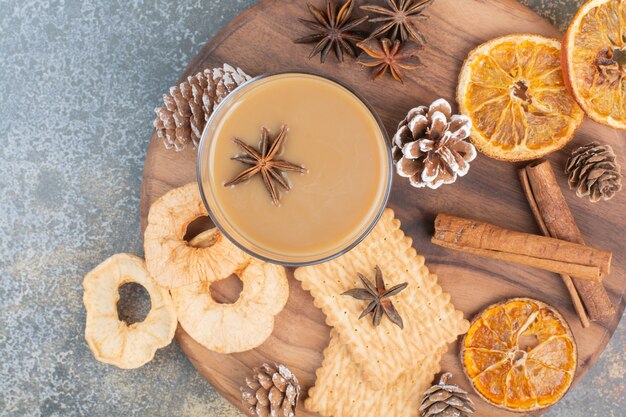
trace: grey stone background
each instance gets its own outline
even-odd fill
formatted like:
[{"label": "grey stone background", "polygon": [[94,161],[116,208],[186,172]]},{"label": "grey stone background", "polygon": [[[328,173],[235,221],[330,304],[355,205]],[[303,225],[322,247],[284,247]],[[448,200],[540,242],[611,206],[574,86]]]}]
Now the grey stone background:
[{"label": "grey stone background", "polygon": [[[238,412],[215,392],[194,370],[175,343],[157,352],[155,359],[141,369],[125,371],[95,361],[83,339],[84,319],[81,282],[84,274],[111,254],[124,251],[142,254],[138,208],[143,164],[154,109],[162,94],[175,80],[204,43],[238,13],[253,4],[253,0],[208,1],[196,0],[0,0],[0,328],[0,416],[239,416]],[[626,328],[623,320],[608,348],[589,375],[546,415],[553,417],[598,416],[626,416]],[[523,0],[563,29],[581,0]]]}]

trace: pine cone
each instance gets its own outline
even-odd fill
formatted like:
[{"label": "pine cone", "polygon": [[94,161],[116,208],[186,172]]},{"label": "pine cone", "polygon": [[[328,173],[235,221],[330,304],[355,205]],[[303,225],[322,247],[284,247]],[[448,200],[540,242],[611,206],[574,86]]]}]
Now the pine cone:
[{"label": "pine cone", "polygon": [[475,147],[466,140],[469,136],[471,129],[471,120],[465,115],[451,115],[451,106],[445,99],[439,99],[431,104],[429,108],[422,106],[410,110],[406,117],[398,126],[398,130],[393,138],[393,158],[396,165],[396,171],[400,176],[409,178],[411,185],[418,188],[427,187],[435,189],[444,184],[449,184],[455,182],[458,176],[463,176],[469,171],[469,164],[477,155]]},{"label": "pine cone", "polygon": [[164,106],[155,109],[156,117],[154,124],[158,136],[163,142],[167,149],[173,148],[177,151],[182,151],[190,142],[196,149],[206,123],[216,106],[233,90],[251,78],[241,70],[224,63],[223,68],[206,69],[193,76],[189,76],[187,81],[170,89],[170,95],[164,94],[163,98]]},{"label": "pine cone", "polygon": [[568,182],[571,190],[575,188],[577,197],[589,196],[590,202],[597,202],[601,199],[608,200],[612,198],[621,188],[621,182],[622,176],[619,165],[616,161],[616,156],[610,145],[600,145],[596,141],[575,150],[567,161],[565,172],[568,176]]},{"label": "pine cone", "polygon": [[451,373],[447,372],[442,375],[438,384],[434,385],[424,392],[424,397],[419,409],[421,417],[468,417],[474,413],[473,403],[466,392],[456,385],[446,383],[452,377]]},{"label": "pine cone", "polygon": [[300,386],[298,381],[294,374],[286,367],[282,365],[271,366],[265,363],[261,367],[253,369],[253,376],[250,378],[246,378],[246,386],[241,387],[242,402],[251,416],[293,417],[300,392]]}]

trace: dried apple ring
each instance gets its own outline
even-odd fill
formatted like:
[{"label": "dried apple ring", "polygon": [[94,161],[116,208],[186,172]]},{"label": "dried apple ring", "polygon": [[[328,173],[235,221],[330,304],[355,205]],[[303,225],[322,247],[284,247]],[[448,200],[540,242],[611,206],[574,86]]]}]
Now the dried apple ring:
[{"label": "dried apple ring", "polygon": [[197,218],[209,215],[200,197],[198,185],[194,182],[170,191],[154,202],[150,208],[147,225],[144,236],[144,250],[148,270],[158,284],[167,288],[173,288],[204,281],[211,282],[226,278],[249,262],[250,256],[238,248],[219,232],[215,233],[210,245],[206,247],[194,247],[184,239],[188,225]]},{"label": "dried apple ring", "polygon": [[[167,290],[158,286],[148,274],[143,259],[129,254],[116,254],[104,261],[85,276],[83,283],[84,292],[83,299],[86,310],[86,318],[85,339],[97,360],[125,369],[137,368],[152,360],[157,349],[168,345],[173,339],[177,324],[176,312],[171,298]],[[119,297],[118,287],[130,282],[137,283],[146,289],[150,297],[151,309],[144,320],[130,325],[120,320],[117,311],[117,304]]]},{"label": "dried apple ring", "polygon": [[[232,304],[222,304],[215,301],[211,295],[210,282],[204,281],[171,290],[179,321],[184,330],[196,341],[208,349],[222,353],[242,352],[261,345],[271,334],[274,326],[274,317],[283,309],[289,294],[289,287],[285,271],[282,266],[267,263],[251,257],[247,265],[235,273],[243,283],[243,288],[237,301]],[[216,231],[212,230],[195,238],[192,243],[201,247],[205,239],[211,239]]]}]

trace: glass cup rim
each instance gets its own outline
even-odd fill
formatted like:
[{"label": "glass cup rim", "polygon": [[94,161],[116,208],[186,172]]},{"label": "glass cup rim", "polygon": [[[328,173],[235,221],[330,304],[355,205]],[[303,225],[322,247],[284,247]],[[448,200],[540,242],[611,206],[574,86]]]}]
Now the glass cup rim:
[{"label": "glass cup rim", "polygon": [[[351,87],[333,77],[312,71],[293,70],[285,70],[266,73],[253,77],[233,90],[219,103],[210,116],[204,128],[197,148],[196,167],[196,178],[202,201],[212,222],[225,237],[237,247],[246,253],[262,261],[288,267],[299,267],[320,264],[332,260],[350,251],[365,239],[377,224],[387,205],[391,192],[393,176],[393,163],[389,137],[386,129],[379,116],[370,103]],[[289,74],[298,75],[308,75],[321,78],[334,83],[345,89],[356,97],[368,110],[376,122],[382,134],[385,145],[388,177],[380,207],[370,223],[357,238],[345,247],[330,255],[310,261],[295,262],[273,259],[257,253],[247,247],[231,236],[219,222],[212,212],[204,191],[201,172],[202,150],[208,143],[206,132],[222,108],[226,106],[239,92],[253,83],[270,77]]]}]

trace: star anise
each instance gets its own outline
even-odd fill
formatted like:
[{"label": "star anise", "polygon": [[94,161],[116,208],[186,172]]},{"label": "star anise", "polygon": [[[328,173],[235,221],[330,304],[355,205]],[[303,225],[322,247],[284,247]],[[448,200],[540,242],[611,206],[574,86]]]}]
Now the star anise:
[{"label": "star anise", "polygon": [[346,291],[341,295],[347,295],[360,300],[368,300],[370,302],[358,318],[360,319],[373,312],[373,323],[376,327],[380,324],[383,313],[395,324],[403,330],[403,321],[389,298],[395,296],[407,287],[409,283],[398,284],[387,290],[385,286],[381,270],[376,266],[375,285],[359,272],[358,275],[365,288],[357,288]]},{"label": "star anise", "polygon": [[361,6],[361,9],[382,15],[382,17],[378,17],[370,20],[370,22],[382,23],[372,33],[369,37],[378,37],[385,34],[392,40],[400,39],[404,43],[409,37],[420,43],[425,43],[425,39],[416,27],[415,22],[417,19],[426,17],[420,14],[435,1],[433,0],[385,0],[387,8],[375,5],[367,5]]},{"label": "star anise", "polygon": [[380,40],[374,38],[370,38],[357,45],[365,52],[360,55],[358,61],[361,65],[373,68],[373,79],[377,79],[381,77],[389,70],[395,79],[402,82],[402,74],[401,69],[406,69],[411,70],[416,68],[420,65],[420,61],[417,56],[420,46],[413,42],[401,43],[399,39],[392,42],[389,38],[384,38]]},{"label": "star anise", "polygon": [[233,186],[245,181],[260,173],[275,206],[279,206],[279,194],[276,185],[277,184],[286,190],[290,190],[290,186],[283,174],[284,171],[292,171],[301,173],[305,173],[306,169],[302,166],[291,163],[284,160],[274,159],[281,147],[287,135],[288,129],[287,125],[283,125],[276,139],[270,144],[270,133],[268,129],[263,126],[262,133],[262,138],[258,149],[253,148],[237,138],[233,140],[244,152],[231,158],[231,159],[253,166],[243,171],[228,182],[223,185],[226,187]]},{"label": "star anise", "polygon": [[320,52],[320,61],[324,63],[330,51],[333,49],[338,61],[343,62],[343,53],[346,52],[355,59],[357,55],[357,49],[355,44],[364,39],[365,35],[351,30],[366,21],[368,17],[350,20],[354,7],[354,0],[347,0],[345,4],[337,11],[334,1],[326,0],[326,11],[321,10],[308,3],[308,8],[314,20],[297,19],[310,29],[316,31],[316,33],[297,39],[293,42],[300,43],[317,43],[308,57],[311,58]]}]

